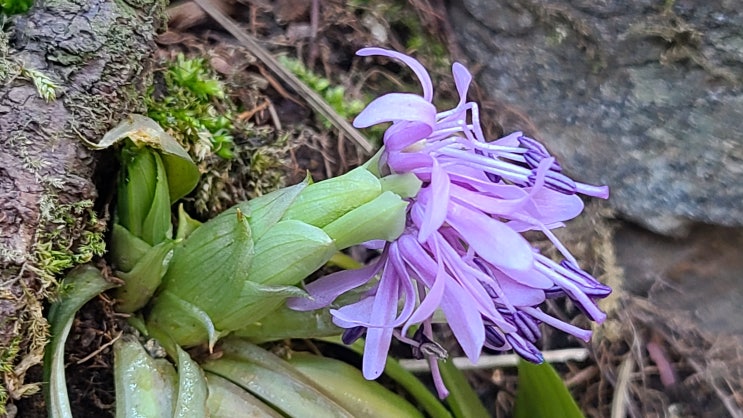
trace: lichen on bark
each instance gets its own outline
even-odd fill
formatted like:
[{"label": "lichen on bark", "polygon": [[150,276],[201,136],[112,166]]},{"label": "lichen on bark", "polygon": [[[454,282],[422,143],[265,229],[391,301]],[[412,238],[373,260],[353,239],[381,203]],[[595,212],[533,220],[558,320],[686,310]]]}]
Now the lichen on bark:
[{"label": "lichen on bark", "polygon": [[[124,115],[144,110],[141,97],[150,81],[149,58],[154,47],[154,34],[163,22],[164,1],[139,0],[135,3],[113,0],[53,0],[32,9],[27,15],[14,17],[1,39],[0,76],[4,78],[0,92],[0,371],[2,378],[0,389],[0,416],[8,397],[12,400],[37,390],[36,382],[26,382],[24,378],[29,368],[40,363],[46,339],[47,326],[42,314],[43,302],[53,294],[63,270],[102,254],[106,212],[95,204],[98,194],[95,182],[99,156],[85,147],[82,139],[95,142]],[[33,83],[20,73],[25,68],[37,71],[52,79],[58,87],[56,100],[47,101],[42,98]]]}]

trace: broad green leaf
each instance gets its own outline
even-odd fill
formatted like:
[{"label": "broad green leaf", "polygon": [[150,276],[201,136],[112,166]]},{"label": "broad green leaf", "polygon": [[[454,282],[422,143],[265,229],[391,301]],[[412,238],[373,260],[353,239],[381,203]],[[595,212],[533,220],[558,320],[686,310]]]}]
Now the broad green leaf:
[{"label": "broad green leaf", "polygon": [[170,198],[171,204],[191,192],[198,182],[200,175],[198,168],[184,149],[175,139],[164,131],[158,123],[148,117],[136,114],[132,114],[127,117],[114,128],[107,132],[98,144],[88,144],[97,149],[104,149],[127,138],[139,147],[147,146],[153,149],[160,151],[167,174]]},{"label": "broad green leaf", "polygon": [[233,338],[228,338],[221,347],[224,356],[218,359],[206,362],[202,366],[204,370],[218,375],[240,386],[289,417],[303,418],[308,417],[354,417],[351,413],[332,400],[325,391],[285,361],[271,353],[252,344]]},{"label": "broad green leaf", "polygon": [[302,373],[326,390],[333,399],[346,409],[353,412],[355,417],[363,418],[412,417],[419,417],[423,416],[415,407],[398,395],[391,392],[375,381],[366,380],[358,369],[346,363],[339,360],[314,355],[304,352],[294,352],[288,361]]},{"label": "broad green leaf", "polygon": [[153,359],[133,336],[126,335],[114,344],[114,377],[116,396],[116,418],[164,417],[172,417],[174,411],[177,382],[178,378],[172,364],[165,359]]},{"label": "broad green leaf", "polygon": [[192,360],[188,354],[178,346],[176,346],[177,353],[178,385],[177,398],[173,418],[204,418],[208,416],[207,405],[207,384],[205,378],[204,373],[196,362]]},{"label": "broad green leaf", "polygon": [[343,175],[308,185],[300,194],[284,215],[283,219],[290,219],[299,220],[321,228],[339,218],[346,213],[376,198],[381,192],[381,186],[378,178],[361,166]]},{"label": "broad green leaf", "polygon": [[551,365],[547,362],[537,365],[520,359],[518,366],[519,377],[517,398],[515,403],[514,418],[550,418],[554,417],[569,418],[582,418],[583,415],[561,379]]},{"label": "broad green leaf", "polygon": [[206,378],[208,385],[208,393],[207,406],[211,418],[233,418],[237,415],[235,411],[239,411],[242,416],[257,418],[280,418],[283,416],[241,387],[222,377],[216,374],[206,372]]},{"label": "broad green leaf", "polygon": [[44,380],[49,383],[44,386],[48,413],[51,418],[72,418],[66,383],[64,356],[64,347],[76,313],[84,304],[106,290],[112,288],[116,284],[107,281],[96,267],[85,264],[74,269],[64,278],[60,299],[51,305],[48,316],[50,327],[51,341],[45,351],[44,364]]},{"label": "broad green leaf", "polygon": [[445,385],[449,391],[449,396],[445,399],[456,418],[487,418],[491,416],[482,403],[462,372],[450,361],[443,361],[439,360],[438,365]]},{"label": "broad green leaf", "polygon": [[403,201],[399,196],[388,191],[383,193],[371,201],[350,211],[324,227],[323,229],[329,236],[335,240],[335,244],[338,249],[342,249],[368,241],[381,239],[382,240],[391,241],[399,237],[405,227],[407,202]]},{"label": "broad green leaf", "polygon": [[166,273],[173,247],[175,243],[169,240],[161,243],[152,248],[149,252],[142,256],[131,271],[127,272],[117,272],[117,276],[124,281],[124,285],[120,287],[116,290],[117,307],[121,312],[131,313],[144,307],[153,295],[160,284],[165,273]]}]

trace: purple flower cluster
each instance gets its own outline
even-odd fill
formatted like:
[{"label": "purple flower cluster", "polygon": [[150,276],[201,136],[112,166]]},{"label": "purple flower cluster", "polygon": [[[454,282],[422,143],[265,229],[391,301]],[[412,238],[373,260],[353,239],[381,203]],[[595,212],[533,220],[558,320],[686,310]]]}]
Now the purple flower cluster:
[{"label": "purple flower cluster", "polygon": [[[435,311],[441,310],[460,345],[472,363],[477,361],[483,347],[501,351],[512,350],[531,362],[544,361],[535,343],[540,337],[539,323],[547,324],[586,341],[592,333],[556,319],[538,308],[548,298],[566,295],[592,320],[600,323],[605,317],[593,300],[607,296],[612,290],[581,269],[577,262],[551,231],[581,213],[584,205],[576,193],[607,199],[609,188],[577,183],[562,173],[560,165],[540,143],[517,132],[495,141],[486,141],[479,124],[478,104],[465,100],[472,75],[458,62],[452,69],[460,100],[455,108],[439,113],[431,102],[433,95],[432,81],[423,66],[411,57],[392,51],[376,48],[360,49],[359,56],[382,55],[400,60],[410,67],[422,82],[423,94],[391,93],[375,99],[353,122],[357,128],[385,122],[393,122],[384,134],[384,150],[379,162],[381,173],[414,173],[424,185],[409,203],[406,229],[397,240],[385,244],[379,261],[362,269],[335,273],[306,285],[311,298],[290,300],[290,307],[303,311],[330,305],[339,295],[368,283],[374,284],[357,302],[331,310],[335,324],[346,329],[344,341],[349,342],[366,333],[363,373],[370,380],[382,374],[392,337],[411,345],[415,354],[429,359],[440,398],[449,394],[441,381],[436,360],[447,354],[434,340],[432,325]],[[531,230],[542,231],[554,244],[565,260],[557,263],[539,253],[520,233]]]}]

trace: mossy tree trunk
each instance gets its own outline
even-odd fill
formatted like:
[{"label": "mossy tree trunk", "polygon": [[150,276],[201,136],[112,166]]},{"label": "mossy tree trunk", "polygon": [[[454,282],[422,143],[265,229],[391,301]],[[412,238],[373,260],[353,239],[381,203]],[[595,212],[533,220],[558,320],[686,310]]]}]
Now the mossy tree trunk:
[{"label": "mossy tree trunk", "polygon": [[[25,372],[32,366],[40,363],[46,338],[47,326],[42,314],[44,301],[53,291],[55,282],[66,269],[89,260],[103,252],[104,205],[95,202],[99,194],[93,177],[100,174],[100,155],[86,148],[82,139],[95,142],[125,115],[142,111],[142,100],[150,75],[149,65],[155,31],[163,24],[164,0],[47,0],[22,16],[14,17],[1,39],[0,76],[3,82],[0,88],[0,372],[3,376],[0,392],[0,416],[9,395],[12,400],[34,389],[24,381]],[[47,101],[39,95],[50,92],[49,80],[56,85],[56,98]]]}]

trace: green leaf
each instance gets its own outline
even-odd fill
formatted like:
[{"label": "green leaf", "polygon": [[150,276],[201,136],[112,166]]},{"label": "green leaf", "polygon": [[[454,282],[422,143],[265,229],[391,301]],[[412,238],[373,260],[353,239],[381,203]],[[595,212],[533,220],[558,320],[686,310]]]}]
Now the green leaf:
[{"label": "green leaf", "polygon": [[202,225],[202,223],[190,217],[183,208],[183,204],[180,204],[178,208],[178,226],[175,239],[180,240],[187,238],[192,232]]},{"label": "green leaf", "polygon": [[114,379],[116,394],[116,418],[162,417],[172,417],[174,411],[177,382],[178,378],[172,364],[165,359],[153,359],[133,336],[126,335],[114,344]]},{"label": "green leaf", "polygon": [[[451,414],[447,409],[429,389],[417,378],[411,373],[402,367],[394,358],[388,357],[383,373],[389,377],[405,389],[416,401],[419,406],[423,408],[428,415],[433,418],[452,418]],[[321,339],[347,348],[355,352],[363,356],[364,346],[362,341],[357,341],[350,345],[345,345],[336,337]]]},{"label": "green leaf", "polygon": [[446,401],[456,418],[486,418],[492,416],[486,409],[462,372],[450,361],[443,361],[439,360],[438,365],[445,385],[450,393]]},{"label": "green leaf", "polygon": [[241,387],[222,377],[216,374],[207,372],[206,377],[208,384],[208,395],[207,404],[209,413],[211,418],[235,418],[236,411],[240,411],[241,415],[246,417],[261,418],[280,418],[283,416]]},{"label": "green leaf", "polygon": [[251,230],[248,221],[241,211],[227,213],[223,213],[203,224],[176,246],[166,274],[163,279],[163,288],[205,311],[213,318],[219,317],[221,311],[233,305],[239,297],[253,259],[254,249]]},{"label": "green leaf", "polygon": [[325,391],[285,361],[273,354],[252,344],[230,337],[221,346],[223,356],[219,359],[206,362],[202,366],[205,370],[225,378],[247,390],[287,416],[299,418],[310,417],[354,417],[351,413],[332,400]]},{"label": "green leaf", "polygon": [[520,359],[518,366],[519,379],[517,396],[514,413],[514,418],[549,418],[553,417],[576,418],[582,418],[583,415],[561,379],[551,365],[545,362],[538,365]]},{"label": "green leaf", "polygon": [[342,361],[330,358],[313,355],[305,352],[293,352],[288,362],[317,384],[325,389],[333,399],[346,409],[353,412],[355,417],[365,418],[410,417],[419,417],[423,416],[415,407],[398,395],[393,393],[375,381],[366,380],[358,369]]},{"label": "green leaf", "polygon": [[152,246],[133,234],[122,225],[115,223],[112,228],[110,251],[111,259],[116,269],[120,271],[127,272],[132,270],[140,259],[146,255],[152,248]]},{"label": "green leaf", "polygon": [[[253,233],[254,240],[259,240],[265,232],[280,220],[292,203],[296,200],[299,195],[308,185],[308,178],[304,181],[291,187],[286,187],[239,204],[235,207],[241,209],[249,219],[250,226]],[[227,211],[237,210],[233,208]]]},{"label": "green leaf", "polygon": [[143,237],[143,225],[151,209],[157,186],[157,177],[158,161],[154,152],[145,148],[126,147],[121,151],[122,161],[122,168],[119,181],[117,208],[116,212],[117,222],[137,237],[142,239],[152,245],[156,244]]},{"label": "green leaf", "polygon": [[130,313],[140,309],[145,306],[161,283],[163,277],[166,273],[173,247],[176,244],[172,241],[165,241],[152,248],[149,252],[142,256],[132,270],[128,272],[117,272],[117,276],[124,281],[124,285],[116,290],[117,308],[123,312]]},{"label": "green leaf", "polygon": [[199,418],[208,416],[207,405],[207,384],[205,378],[204,373],[196,362],[192,360],[188,354],[178,346],[176,346],[177,354],[178,380],[178,385],[177,398],[173,418]]},{"label": "green leaf", "polygon": [[141,236],[144,240],[152,245],[156,245],[167,239],[172,239],[172,232],[171,213],[169,196],[168,181],[164,166],[160,155],[153,151],[147,151],[152,153],[156,164],[156,179],[155,186],[148,212],[142,223],[142,227]]},{"label": "green leaf", "polygon": [[83,305],[96,296],[116,285],[105,279],[99,269],[91,265],[82,265],[71,271],[63,281],[63,290],[59,300],[51,305],[48,316],[50,327],[51,341],[45,351],[44,364],[44,380],[49,383],[44,386],[48,413],[51,418],[72,418],[66,383],[64,356],[64,347],[76,313]]}]

